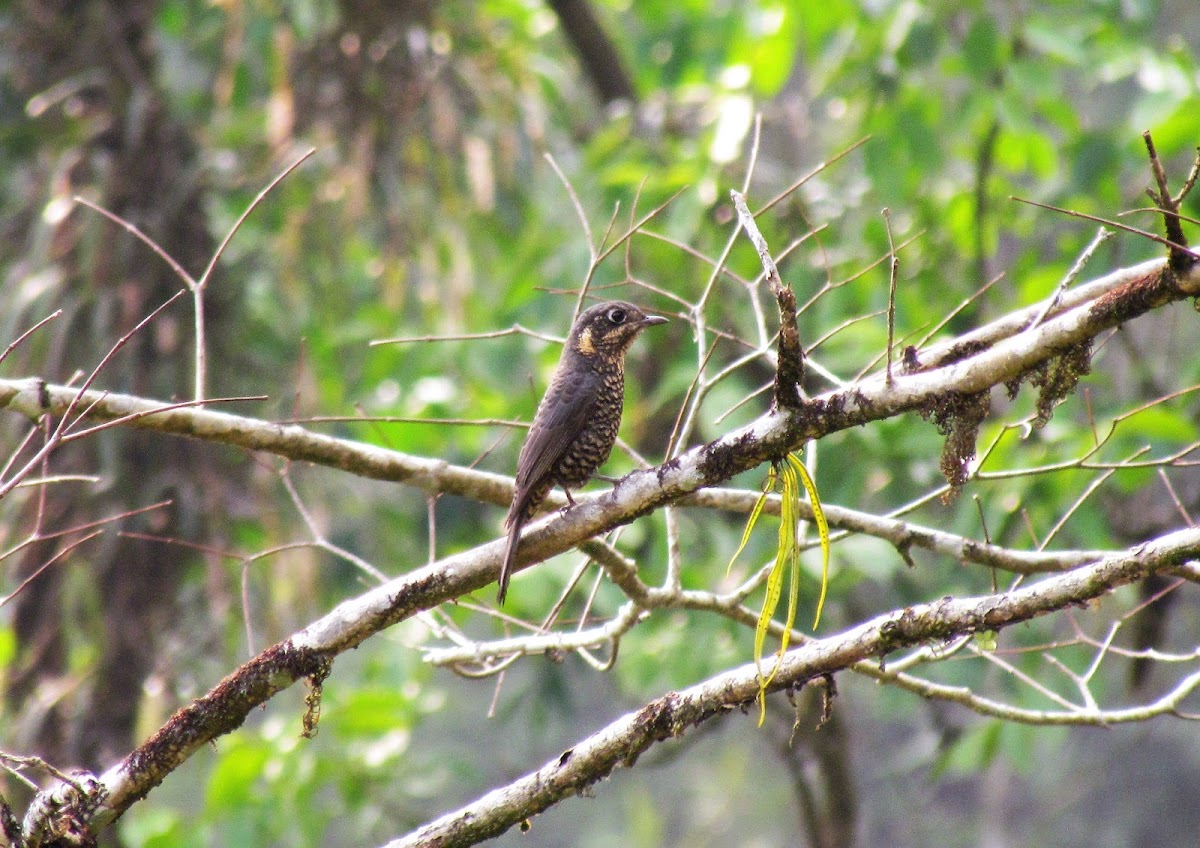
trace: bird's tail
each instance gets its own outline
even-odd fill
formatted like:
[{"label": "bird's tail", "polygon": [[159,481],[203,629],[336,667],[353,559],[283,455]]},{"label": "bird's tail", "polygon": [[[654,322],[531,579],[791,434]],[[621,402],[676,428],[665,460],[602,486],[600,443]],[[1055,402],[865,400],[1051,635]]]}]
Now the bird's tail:
[{"label": "bird's tail", "polygon": [[506,548],[500,572],[497,602],[503,606],[516,555],[519,539],[525,520],[522,511],[518,511],[510,516]]}]

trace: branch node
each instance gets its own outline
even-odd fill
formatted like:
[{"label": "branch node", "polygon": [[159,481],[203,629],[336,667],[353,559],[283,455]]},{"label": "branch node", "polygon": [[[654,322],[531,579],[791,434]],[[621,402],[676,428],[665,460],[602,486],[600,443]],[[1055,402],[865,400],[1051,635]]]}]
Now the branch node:
[{"label": "branch node", "polygon": [[1148,194],[1162,214],[1166,237],[1171,244],[1168,250],[1168,264],[1172,272],[1181,275],[1191,270],[1197,262],[1196,256],[1188,247],[1188,241],[1183,231],[1180,210],[1182,201],[1194,185],[1200,169],[1199,157],[1178,195],[1172,196],[1166,174],[1149,131],[1144,131],[1142,136],[1146,146],[1157,189],[1147,189]]},{"label": "branch node", "polygon": [[94,846],[98,843],[90,824],[97,810],[105,799],[104,785],[93,775],[84,771],[76,771],[58,780],[37,795],[27,811],[23,825],[25,836],[22,844],[28,848],[47,845],[64,846]]},{"label": "branch node", "polygon": [[803,401],[801,386],[804,374],[804,352],[799,340],[796,297],[790,286],[783,286],[776,264],[770,254],[766,241],[759,230],[742,194],[734,189],[730,191],[737,213],[739,222],[758,253],[769,289],[776,298],[780,313],[780,324],[778,362],[775,378],[773,407],[793,410],[801,408]]}]

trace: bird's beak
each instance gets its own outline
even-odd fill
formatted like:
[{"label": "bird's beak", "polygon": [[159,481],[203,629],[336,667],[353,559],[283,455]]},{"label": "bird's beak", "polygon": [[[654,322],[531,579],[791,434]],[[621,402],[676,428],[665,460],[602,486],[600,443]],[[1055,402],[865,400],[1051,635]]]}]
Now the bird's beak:
[{"label": "bird's beak", "polygon": [[643,318],[641,322],[640,322],[642,326],[650,326],[664,324],[670,322],[667,318],[659,316],[650,315]]}]

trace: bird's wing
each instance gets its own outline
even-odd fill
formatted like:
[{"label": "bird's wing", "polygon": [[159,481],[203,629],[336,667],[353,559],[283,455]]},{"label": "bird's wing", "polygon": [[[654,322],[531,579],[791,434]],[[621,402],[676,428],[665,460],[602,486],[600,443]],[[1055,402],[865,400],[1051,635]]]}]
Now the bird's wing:
[{"label": "bird's wing", "polygon": [[514,501],[514,511],[521,511],[530,492],[538,487],[548,473],[582,431],[586,422],[594,413],[602,382],[602,376],[590,370],[560,368],[556,372],[538,410],[518,460],[517,497]]}]

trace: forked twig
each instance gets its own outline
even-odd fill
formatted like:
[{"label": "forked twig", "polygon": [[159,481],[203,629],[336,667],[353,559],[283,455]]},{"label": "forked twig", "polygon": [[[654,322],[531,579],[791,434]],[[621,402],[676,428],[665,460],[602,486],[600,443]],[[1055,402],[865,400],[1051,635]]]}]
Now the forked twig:
[{"label": "forked twig", "polygon": [[94,202],[78,195],[74,197],[75,202],[95,211],[132,234],[160,257],[184,284],[193,297],[193,322],[195,338],[194,400],[201,402],[205,399],[207,379],[207,351],[205,313],[203,305],[203,294],[219,260],[234,236],[251,213],[276,186],[301,164],[316,152],[316,148],[310,148],[286,168],[258,193],[227,233],[213,254],[206,268],[199,278],[192,277],[174,257],[133,223]]}]

